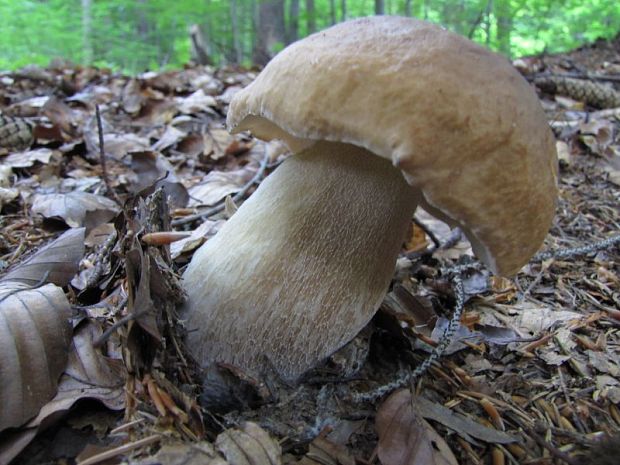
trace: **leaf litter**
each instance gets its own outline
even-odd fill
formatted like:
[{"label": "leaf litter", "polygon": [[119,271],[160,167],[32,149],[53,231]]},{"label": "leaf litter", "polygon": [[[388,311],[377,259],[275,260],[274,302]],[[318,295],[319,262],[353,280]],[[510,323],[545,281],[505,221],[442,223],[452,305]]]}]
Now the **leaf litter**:
[{"label": "leaf litter", "polygon": [[[100,424],[100,436],[83,429],[90,445],[77,441],[74,455],[45,453],[45,459],[56,462],[79,455],[86,464],[122,457],[129,463],[244,463],[240,456],[258,463],[541,463],[551,458],[580,460],[602,438],[620,432],[620,330],[619,258],[617,245],[569,258],[534,259],[513,281],[494,277],[474,269],[463,277],[466,304],[454,345],[409,390],[398,391],[380,404],[352,402],[352,396],[388,383],[417,367],[438,343],[455,303],[455,292],[444,268],[471,262],[471,248],[462,235],[419,211],[398,263],[391,290],[376,317],[360,335],[314,370],[299,387],[286,386],[274,379],[250,379],[233,367],[220,367],[212,388],[234,408],[229,412],[200,409],[195,367],[183,348],[183,327],[175,311],[184,297],[177,278],[196,247],[213,235],[285,153],[274,144],[265,144],[245,134],[232,136],[222,128],[230,97],[257,76],[255,72],[199,67],[129,77],[91,68],[27,68],[0,81],[1,113],[20,132],[19,147],[0,143],[1,178],[0,264],[9,300],[22,295],[22,305],[36,308],[27,293],[62,296],[63,321],[72,321],[73,343],[59,334],[54,343],[65,341],[69,357],[54,360],[63,367],[50,373],[54,390],[7,423],[15,428],[1,433],[0,462],[16,456],[16,463],[27,463],[38,441],[46,435],[69,430],[96,407],[74,408],[87,397],[116,412],[115,426]],[[539,93],[559,142],[560,196],[556,220],[543,248],[547,252],[591,244],[620,232],[619,109],[599,109],[541,84]],[[515,64],[534,84],[538,73],[561,74],[585,69],[604,75],[609,54],[617,58],[617,39],[563,55],[526,58]],[[107,174],[103,171],[94,105],[101,106]],[[18,365],[3,357],[2,374]],[[109,188],[123,200],[118,206]],[[39,379],[35,369],[25,378]]]}]

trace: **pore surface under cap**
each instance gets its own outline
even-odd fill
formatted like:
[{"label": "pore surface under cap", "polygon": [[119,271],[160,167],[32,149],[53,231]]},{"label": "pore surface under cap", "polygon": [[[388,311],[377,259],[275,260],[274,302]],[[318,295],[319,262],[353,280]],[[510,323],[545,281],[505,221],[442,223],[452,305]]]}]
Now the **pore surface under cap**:
[{"label": "pore surface under cap", "polygon": [[504,58],[438,26],[410,18],[382,16],[346,22],[292,44],[272,60],[252,84],[237,94],[231,103],[227,123],[233,131],[250,130],[261,139],[281,138],[296,152],[317,140],[339,141],[358,145],[392,161],[403,173],[408,182],[423,191],[422,205],[438,217],[462,228],[470,239],[477,255],[496,272],[507,275],[516,273],[538,249],[550,226],[555,207],[557,167],[554,142],[536,95],[525,81]]}]

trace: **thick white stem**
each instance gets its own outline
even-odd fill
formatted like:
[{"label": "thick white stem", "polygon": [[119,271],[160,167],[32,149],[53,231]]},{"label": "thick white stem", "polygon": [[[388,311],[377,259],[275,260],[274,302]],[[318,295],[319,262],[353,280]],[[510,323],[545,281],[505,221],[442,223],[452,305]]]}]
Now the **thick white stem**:
[{"label": "thick white stem", "polygon": [[274,368],[285,379],[292,381],[353,338],[375,313],[388,288],[398,253],[417,203],[418,195],[389,162],[363,149],[347,144],[320,142],[287,160],[269,176],[214,237],[197,251],[184,275],[184,283],[188,296],[184,316],[187,320],[189,347],[203,367],[215,361],[234,364],[258,377],[269,367]]}]

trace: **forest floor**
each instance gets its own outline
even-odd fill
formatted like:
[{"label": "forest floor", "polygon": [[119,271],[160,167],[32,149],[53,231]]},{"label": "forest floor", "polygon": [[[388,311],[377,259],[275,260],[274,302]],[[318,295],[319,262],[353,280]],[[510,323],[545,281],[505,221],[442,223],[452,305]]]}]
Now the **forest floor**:
[{"label": "forest floor", "polygon": [[[45,69],[30,67],[0,76],[0,319],[16,318],[6,304],[27,287],[36,287],[48,298],[61,286],[73,321],[69,358],[57,388],[53,383],[29,417],[5,407],[27,402],[25,391],[50,374],[26,369],[7,355],[2,362],[0,425],[12,427],[0,433],[0,463],[34,464],[45,463],[174,463],[433,464],[498,464],[605,463],[599,459],[585,460],[608,437],[620,431],[620,139],[620,75],[620,38],[560,55],[519,59],[514,64],[536,87],[557,139],[561,191],[556,218],[542,251],[512,280],[494,277],[476,265],[462,275],[465,303],[460,325],[444,355],[411,383],[411,391],[401,390],[384,399],[356,403],[355,396],[406,376],[426,359],[443,336],[456,303],[450,266],[474,263],[469,245],[459,234],[420,211],[400,258],[390,291],[376,317],[358,337],[295,387],[252,379],[232,367],[223,367],[203,398],[216,398],[217,409],[201,410],[196,372],[184,349],[176,311],[183,297],[177,278],[197,247],[214,233],[286,154],[278,143],[265,144],[246,134],[231,136],[225,131],[225,114],[232,95],[255,78],[256,71],[196,68],[126,77],[102,69],[80,68],[59,62]],[[13,331],[0,337],[3,354],[13,346],[34,359],[53,360],[55,352],[44,341],[62,337],[43,316],[32,317],[43,344],[33,348],[35,336]],[[14,373],[20,395],[11,398],[7,373]],[[20,301],[34,316],[37,303],[24,293]],[[101,125],[106,157],[101,157],[98,121]],[[95,104],[102,109],[99,122],[95,115]]]}]

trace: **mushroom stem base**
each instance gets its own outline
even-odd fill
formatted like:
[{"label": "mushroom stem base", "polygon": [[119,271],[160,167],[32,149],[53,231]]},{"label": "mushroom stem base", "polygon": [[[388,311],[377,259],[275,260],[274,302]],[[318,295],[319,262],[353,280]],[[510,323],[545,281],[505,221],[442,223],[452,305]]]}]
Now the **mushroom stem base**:
[{"label": "mushroom stem base", "polygon": [[418,194],[389,162],[359,147],[340,143],[321,142],[288,159],[268,177],[213,238],[197,251],[184,275],[184,285],[189,297],[184,312],[187,323],[189,348],[204,367],[214,362],[225,362],[238,366],[256,377],[275,369],[282,378],[293,381],[353,338],[370,320],[378,308],[389,286],[396,259],[417,204]]}]

